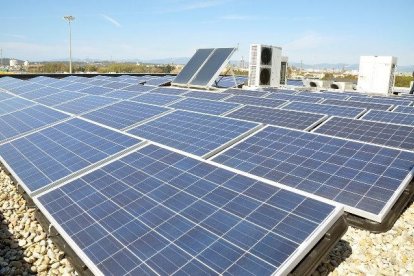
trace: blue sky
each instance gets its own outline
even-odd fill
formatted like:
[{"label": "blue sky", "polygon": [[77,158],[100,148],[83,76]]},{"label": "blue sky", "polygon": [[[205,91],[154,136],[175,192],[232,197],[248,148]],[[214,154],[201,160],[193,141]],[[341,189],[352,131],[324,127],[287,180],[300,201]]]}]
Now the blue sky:
[{"label": "blue sky", "polygon": [[321,63],[358,63],[360,55],[397,55],[399,65],[414,65],[414,0],[377,1],[369,0],[326,1],[322,0],[271,1],[259,0],[216,0],[200,1],[178,0],[137,1],[127,0],[118,1],[106,0],[62,0],[58,1],[44,0],[7,1],[0,0],[0,46],[3,50],[3,56],[31,60],[65,59],[68,54],[68,25],[63,19],[63,15],[72,15],[76,18],[72,25],[72,37],[73,57],[77,59],[123,59],[144,60],[162,58],[191,56],[197,48],[240,46],[232,59],[248,58],[248,48],[251,43],[261,43],[282,46],[284,54],[288,56],[290,61],[310,64]]}]

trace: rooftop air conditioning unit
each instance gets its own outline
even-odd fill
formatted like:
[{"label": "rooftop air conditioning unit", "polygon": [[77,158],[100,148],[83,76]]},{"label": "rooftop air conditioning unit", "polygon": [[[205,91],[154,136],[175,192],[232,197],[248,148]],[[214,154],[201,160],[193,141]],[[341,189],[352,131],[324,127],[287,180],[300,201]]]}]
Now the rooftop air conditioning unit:
[{"label": "rooftop air conditioning unit", "polygon": [[394,78],[395,70],[397,62],[397,58],[392,56],[361,56],[360,59],[359,71],[357,89],[362,92],[374,94],[387,95],[392,94],[392,89],[394,82]]},{"label": "rooftop air conditioning unit", "polygon": [[281,64],[282,60],[281,55],[282,50],[280,47],[263,45],[259,44],[252,44],[250,48],[249,71],[248,86],[253,87],[280,87],[281,68]]},{"label": "rooftop air conditioning unit", "polygon": [[282,56],[281,58],[281,62],[280,79],[280,84],[283,85],[287,85],[287,79],[288,57],[286,56]]}]

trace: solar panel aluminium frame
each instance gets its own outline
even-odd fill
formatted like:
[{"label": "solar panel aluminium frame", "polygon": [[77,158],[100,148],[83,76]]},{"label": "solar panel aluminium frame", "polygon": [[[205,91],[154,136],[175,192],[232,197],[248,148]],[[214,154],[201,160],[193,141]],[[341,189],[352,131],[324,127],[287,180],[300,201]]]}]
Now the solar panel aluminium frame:
[{"label": "solar panel aluminium frame", "polygon": [[[326,233],[340,221],[344,214],[344,210],[343,206],[337,203],[334,204],[330,203],[334,208],[330,216],[325,219],[314,231],[311,235],[309,239],[301,243],[297,250],[275,271],[279,275],[286,275],[294,269],[311,251],[322,240]],[[268,180],[259,178],[253,175],[242,173],[235,169],[229,168],[223,165],[191,155],[157,143],[150,142],[142,144],[133,151],[120,155],[105,164],[96,165],[92,170],[78,174],[75,178],[66,180],[66,181],[54,186],[53,188],[58,188],[76,179],[84,176],[93,171],[97,170],[134,152],[152,144],[192,158],[198,161],[248,177],[255,180],[261,181],[267,184],[313,199],[320,200],[313,195],[309,195],[301,191],[296,191],[292,188],[284,186],[278,183]],[[33,201],[49,222],[49,229],[53,226],[73,251],[75,252],[94,275],[104,275],[84,253],[74,240],[70,237],[53,217],[41,203],[38,199],[45,191],[33,197]],[[346,227],[339,236],[338,239],[345,233]]]},{"label": "solar panel aluminium frame", "polygon": [[194,73],[187,83],[184,84],[180,83],[176,83],[172,82],[171,84],[177,86],[188,87],[201,88],[212,87],[213,84],[222,71],[227,65],[231,57],[237,49],[238,48],[231,48],[233,49],[229,55],[226,59],[218,69],[216,73],[215,73],[207,84],[203,86],[204,85],[195,85],[191,84],[191,83],[201,70],[202,69],[203,69],[206,64],[218,49],[225,49],[223,48],[213,48],[213,50],[200,66]]},{"label": "solar panel aluminium frame", "polygon": [[[375,215],[366,211],[364,211],[354,207],[343,205],[345,212],[355,216],[362,217],[378,224],[376,228],[384,229],[383,224],[388,225],[390,223],[384,220],[390,212],[393,206],[404,192],[407,188],[410,189],[409,184],[414,181],[414,166],[410,172],[401,183],[397,190],[396,189],[391,197],[378,215]],[[287,188],[291,188],[294,193],[304,194],[308,196],[315,196],[315,199],[335,205],[341,204],[332,200],[311,193],[305,192],[301,190],[296,188],[292,188],[286,185],[270,180],[271,182],[278,183],[282,187]],[[324,134],[316,133],[315,134],[312,129],[311,134],[348,141],[371,145],[379,147],[383,147],[395,150],[411,152],[407,150],[393,148],[391,147],[353,140]],[[270,127],[275,127],[269,125],[260,130],[245,137],[236,143],[235,143],[218,154],[218,155],[210,157],[208,160],[211,160],[217,156],[229,150],[242,143],[256,134]],[[252,174],[236,169],[223,165],[226,170],[230,168],[243,175],[247,176],[251,176]],[[305,132],[309,133],[310,132],[305,130],[300,130],[284,127],[276,126],[276,127],[289,130]],[[261,177],[259,176],[253,175],[255,179],[265,182],[266,178]],[[316,127],[314,130],[318,128]]]},{"label": "solar panel aluminium frame", "polygon": [[[123,155],[130,153],[134,151],[142,146],[145,146],[149,141],[145,139],[141,139],[141,141],[134,145],[119,152],[109,156],[95,163],[90,164],[84,168],[74,172],[68,175],[46,185],[32,192],[27,187],[25,183],[11,167],[7,163],[1,155],[0,158],[0,162],[4,167],[14,178],[19,185],[29,196],[34,197],[39,194],[49,190],[65,182],[68,182],[74,179],[80,174],[85,174],[93,170],[97,167],[107,164],[115,160],[118,156]],[[114,131],[115,129],[107,127],[92,121],[81,118],[77,116],[78,117],[70,117],[69,119],[77,118],[88,122],[92,122],[96,125]],[[130,137],[136,139],[133,135],[117,130],[115,130],[119,133]],[[25,137],[36,132],[30,132],[30,133],[17,137],[20,138]],[[67,121],[60,121],[59,123],[46,127],[41,130],[43,130],[58,124]]]}]

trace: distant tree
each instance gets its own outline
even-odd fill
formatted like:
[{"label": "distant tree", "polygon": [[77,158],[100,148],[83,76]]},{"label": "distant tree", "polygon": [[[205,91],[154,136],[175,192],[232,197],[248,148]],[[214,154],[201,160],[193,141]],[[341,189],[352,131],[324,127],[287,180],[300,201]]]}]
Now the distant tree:
[{"label": "distant tree", "polygon": [[414,78],[411,76],[396,76],[395,79],[395,86],[398,87],[410,87],[410,82],[414,80]]}]

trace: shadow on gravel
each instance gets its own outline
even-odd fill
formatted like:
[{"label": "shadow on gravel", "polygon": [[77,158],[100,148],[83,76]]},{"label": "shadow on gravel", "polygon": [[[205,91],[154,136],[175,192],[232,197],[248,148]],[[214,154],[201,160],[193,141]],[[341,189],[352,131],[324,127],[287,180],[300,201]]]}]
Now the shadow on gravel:
[{"label": "shadow on gravel", "polygon": [[352,254],[352,249],[349,242],[344,240],[340,240],[330,252],[323,262],[316,270],[312,275],[327,275],[334,270]]},{"label": "shadow on gravel", "polygon": [[24,260],[24,252],[23,248],[19,246],[18,241],[9,230],[7,220],[6,222],[3,215],[0,211],[0,275],[30,275],[34,274],[30,271],[31,265]]}]

